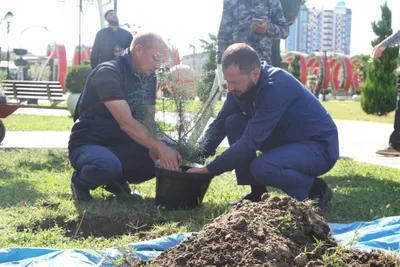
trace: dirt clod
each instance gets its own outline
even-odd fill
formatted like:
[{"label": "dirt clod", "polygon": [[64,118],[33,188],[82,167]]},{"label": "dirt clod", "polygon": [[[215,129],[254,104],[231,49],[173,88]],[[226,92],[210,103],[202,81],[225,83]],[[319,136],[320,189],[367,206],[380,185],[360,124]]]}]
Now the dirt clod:
[{"label": "dirt clod", "polygon": [[298,266],[302,267],[306,265],[307,263],[307,258],[306,254],[302,253],[301,253],[294,258],[294,263]]},{"label": "dirt clod", "polygon": [[202,230],[188,238],[179,245],[169,249],[156,258],[148,262],[137,262],[132,266],[166,266],[170,267],[197,266],[240,266],[244,267],[263,266],[281,267],[288,266],[308,267],[327,266],[397,266],[400,262],[399,260],[376,251],[370,253],[348,250],[338,245],[331,236],[330,229],[324,218],[314,212],[308,204],[286,197],[270,196],[264,193],[262,201],[257,203],[243,202],[236,206],[227,214],[217,217],[210,223],[204,226]]}]

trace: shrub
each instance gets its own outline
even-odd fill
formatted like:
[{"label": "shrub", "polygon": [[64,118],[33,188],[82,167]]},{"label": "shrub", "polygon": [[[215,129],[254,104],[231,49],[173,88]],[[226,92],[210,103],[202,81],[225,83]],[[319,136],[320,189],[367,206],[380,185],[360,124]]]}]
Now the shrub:
[{"label": "shrub", "polygon": [[300,57],[299,55],[295,55],[293,59],[290,63],[288,69],[288,70],[295,78],[301,82],[301,74],[300,61]]},{"label": "shrub", "polygon": [[68,91],[72,93],[82,93],[83,89],[84,89],[87,78],[92,70],[90,65],[86,64],[85,64],[73,66],[68,70],[66,77],[65,84]]},{"label": "shrub", "polygon": [[[373,59],[373,61],[367,65],[366,72],[367,79],[362,86],[361,108],[368,114],[384,115],[396,109],[397,96],[396,79],[395,71],[397,67],[397,62],[399,50],[397,46],[392,48],[387,48],[379,59]],[[387,37],[392,34],[391,23],[392,19],[391,12],[385,1],[385,4],[381,6],[382,15],[380,21],[371,23],[374,33],[379,37],[372,41],[372,46],[377,45]]]}]

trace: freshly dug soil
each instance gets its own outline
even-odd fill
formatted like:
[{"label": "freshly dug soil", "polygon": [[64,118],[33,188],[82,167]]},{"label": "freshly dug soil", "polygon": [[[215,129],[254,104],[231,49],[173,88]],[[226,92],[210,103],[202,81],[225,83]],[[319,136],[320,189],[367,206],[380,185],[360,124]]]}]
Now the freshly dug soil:
[{"label": "freshly dug soil", "polygon": [[246,201],[238,205],[228,213],[215,219],[204,227],[202,231],[194,234],[179,245],[169,249],[163,253],[158,258],[146,263],[136,263],[132,266],[166,266],[170,267],[207,266],[239,266],[243,267],[270,266],[299,266],[303,267],[330,266],[398,266],[399,260],[376,251],[369,253],[344,249],[335,242],[330,233],[330,229],[324,218],[314,212],[310,205],[295,200],[289,197],[280,197],[263,194],[263,202],[253,203]]}]

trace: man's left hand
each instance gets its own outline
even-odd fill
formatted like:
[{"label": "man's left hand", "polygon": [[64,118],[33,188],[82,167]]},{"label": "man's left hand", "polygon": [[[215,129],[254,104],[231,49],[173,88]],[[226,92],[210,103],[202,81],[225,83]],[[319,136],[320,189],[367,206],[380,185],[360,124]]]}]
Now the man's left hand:
[{"label": "man's left hand", "polygon": [[264,23],[258,24],[252,24],[251,27],[252,30],[260,34],[262,34],[266,33],[268,29],[268,25],[266,21],[262,22]]},{"label": "man's left hand", "polygon": [[187,170],[186,172],[189,173],[209,173],[209,171],[207,167],[203,167],[199,168],[192,168]]}]

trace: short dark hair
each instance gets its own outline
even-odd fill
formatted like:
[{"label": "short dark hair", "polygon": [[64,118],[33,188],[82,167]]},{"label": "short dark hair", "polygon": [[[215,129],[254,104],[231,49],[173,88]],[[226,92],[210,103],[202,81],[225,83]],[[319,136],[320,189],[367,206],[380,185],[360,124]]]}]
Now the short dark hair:
[{"label": "short dark hair", "polygon": [[116,10],[111,9],[109,10],[104,14],[104,18],[106,18],[109,13],[114,11]]},{"label": "short dark hair", "polygon": [[167,47],[166,43],[160,35],[152,32],[146,32],[144,33],[140,33],[136,35],[132,42],[130,47],[130,51],[132,51],[135,46],[139,44],[140,44],[145,47],[151,47],[156,44],[160,44],[163,46]]},{"label": "short dark hair", "polygon": [[221,62],[223,69],[225,69],[232,65],[238,66],[241,73],[244,74],[249,74],[256,68],[260,68],[261,62],[258,53],[250,46],[244,43],[237,43],[229,46],[225,51],[222,56],[222,62]]}]

